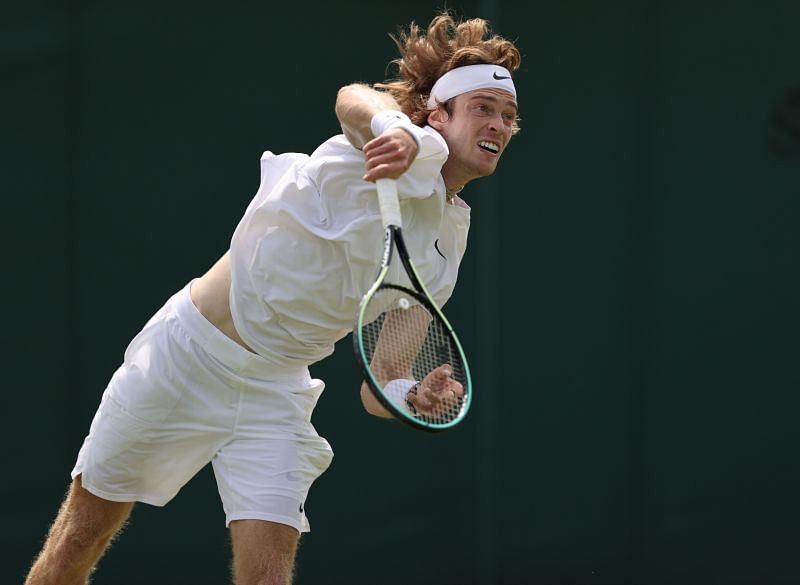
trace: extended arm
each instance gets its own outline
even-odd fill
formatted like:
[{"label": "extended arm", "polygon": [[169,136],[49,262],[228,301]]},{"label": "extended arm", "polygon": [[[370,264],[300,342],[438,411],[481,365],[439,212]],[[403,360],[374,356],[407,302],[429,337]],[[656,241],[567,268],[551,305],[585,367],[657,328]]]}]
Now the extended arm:
[{"label": "extended arm", "polygon": [[[380,385],[384,388],[391,380],[412,380],[414,360],[423,342],[431,316],[419,305],[406,310],[394,310],[386,314],[375,348],[370,367]],[[387,418],[392,416],[377,400],[364,382],[361,387],[361,398],[365,408],[370,414]],[[413,386],[413,381],[410,381],[407,390]]]},{"label": "extended arm", "polygon": [[[423,414],[433,412],[441,405],[464,395],[462,385],[452,378],[452,367],[448,364],[444,364],[428,372],[415,388],[413,369],[415,360],[426,337],[431,315],[419,305],[406,310],[395,310],[387,313],[380,332],[371,361],[370,368],[381,387],[386,388],[390,383],[401,384],[392,395],[392,399],[401,406],[407,399],[412,403],[412,409]],[[364,382],[361,387],[361,399],[366,410],[372,415],[390,419],[393,415],[383,407]]]}]

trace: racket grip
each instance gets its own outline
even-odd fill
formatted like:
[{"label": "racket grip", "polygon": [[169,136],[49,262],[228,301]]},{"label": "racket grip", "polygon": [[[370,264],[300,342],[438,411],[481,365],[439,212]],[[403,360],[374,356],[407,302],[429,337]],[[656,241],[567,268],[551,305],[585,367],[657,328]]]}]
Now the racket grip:
[{"label": "racket grip", "polygon": [[376,179],[378,200],[384,229],[390,226],[402,227],[402,223],[400,207],[396,183],[395,179]]}]

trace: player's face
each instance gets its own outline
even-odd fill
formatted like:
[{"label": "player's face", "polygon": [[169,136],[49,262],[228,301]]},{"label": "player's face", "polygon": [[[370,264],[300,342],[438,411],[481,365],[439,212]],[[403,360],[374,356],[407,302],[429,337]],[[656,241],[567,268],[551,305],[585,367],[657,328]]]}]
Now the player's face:
[{"label": "player's face", "polygon": [[442,170],[448,188],[453,188],[465,184],[473,179],[490,175],[494,172],[500,157],[510,141],[517,114],[517,103],[510,93],[496,89],[479,89],[455,97],[451,102],[451,116],[442,108],[432,113],[428,122],[441,133],[448,145],[450,154]]}]

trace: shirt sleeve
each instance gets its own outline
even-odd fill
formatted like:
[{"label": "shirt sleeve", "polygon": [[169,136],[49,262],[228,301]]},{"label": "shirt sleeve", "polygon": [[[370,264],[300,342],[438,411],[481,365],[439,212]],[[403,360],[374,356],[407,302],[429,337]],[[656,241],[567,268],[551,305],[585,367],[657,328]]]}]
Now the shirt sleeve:
[{"label": "shirt sleeve", "polygon": [[441,176],[441,169],[449,155],[449,150],[445,141],[437,131],[429,126],[423,128],[414,126],[414,132],[420,147],[418,155],[407,172],[398,179],[398,193],[401,200],[407,198],[425,198],[430,196],[435,192],[444,191],[444,186]]}]

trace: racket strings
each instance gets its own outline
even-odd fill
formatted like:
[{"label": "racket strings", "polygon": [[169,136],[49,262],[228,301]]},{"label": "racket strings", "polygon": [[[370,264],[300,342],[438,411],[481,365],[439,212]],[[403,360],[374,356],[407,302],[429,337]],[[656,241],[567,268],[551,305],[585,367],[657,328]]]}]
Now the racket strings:
[{"label": "racket strings", "polygon": [[[364,356],[374,377],[382,387],[394,379],[410,379],[421,381],[431,372],[440,366],[449,365],[452,372],[450,378],[460,383],[466,393],[468,389],[464,363],[459,349],[447,327],[437,315],[429,310],[410,294],[393,288],[382,288],[377,291],[366,307],[364,323],[360,331]],[[444,388],[442,399],[432,410],[418,410],[415,417],[426,423],[434,425],[444,425],[458,418],[465,406],[465,396],[458,396]]]}]

